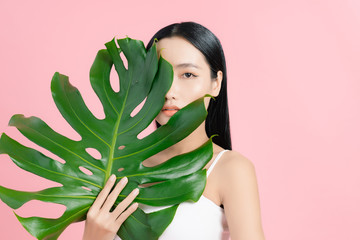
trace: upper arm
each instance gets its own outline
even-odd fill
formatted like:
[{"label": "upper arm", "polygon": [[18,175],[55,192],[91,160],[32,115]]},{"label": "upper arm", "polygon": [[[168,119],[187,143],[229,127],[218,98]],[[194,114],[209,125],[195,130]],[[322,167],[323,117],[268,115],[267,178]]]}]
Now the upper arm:
[{"label": "upper arm", "polygon": [[221,192],[222,202],[224,206],[225,214],[229,228],[230,234],[232,240],[265,240],[262,228],[260,212],[260,204],[255,169],[252,163],[247,159],[241,155],[235,152],[231,152],[224,163],[221,172],[222,179],[221,184]]}]

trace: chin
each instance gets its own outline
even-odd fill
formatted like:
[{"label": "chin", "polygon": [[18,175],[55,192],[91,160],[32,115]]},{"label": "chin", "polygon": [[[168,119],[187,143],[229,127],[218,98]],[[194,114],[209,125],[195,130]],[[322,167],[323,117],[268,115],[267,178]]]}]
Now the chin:
[{"label": "chin", "polygon": [[157,124],[162,125],[166,124],[167,123],[169,119],[157,118],[156,117],[155,121]]}]

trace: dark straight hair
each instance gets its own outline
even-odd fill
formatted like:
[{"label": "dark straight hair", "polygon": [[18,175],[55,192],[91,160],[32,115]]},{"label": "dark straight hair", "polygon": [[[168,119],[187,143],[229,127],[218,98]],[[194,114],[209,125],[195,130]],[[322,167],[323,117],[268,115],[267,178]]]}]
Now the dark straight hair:
[{"label": "dark straight hair", "polygon": [[[207,28],[195,22],[182,22],[169,25],[159,30],[151,39],[147,45],[146,49],[149,50],[156,39],[159,41],[164,38],[167,38],[175,36],[183,37],[201,52],[205,57],[210,67],[211,73],[211,78],[216,78],[218,70],[221,70],[223,74],[221,89],[218,96],[215,98],[215,102],[211,97],[208,109],[208,115],[205,121],[205,127],[208,138],[214,134],[218,134],[219,135],[213,138],[213,142],[225,149],[232,149],[231,143],[229,119],[227,92],[227,75],[225,58],[221,44],[218,38]],[[156,122],[157,128],[160,124]]]}]

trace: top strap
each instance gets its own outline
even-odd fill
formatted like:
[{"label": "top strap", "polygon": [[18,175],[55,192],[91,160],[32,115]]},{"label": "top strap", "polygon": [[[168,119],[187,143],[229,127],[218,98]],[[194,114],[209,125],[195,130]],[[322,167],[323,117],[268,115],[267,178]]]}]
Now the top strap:
[{"label": "top strap", "polygon": [[211,165],[207,171],[207,178],[216,164],[217,162],[220,158],[224,152],[229,151],[226,149],[222,151],[216,156],[216,157],[214,161]]}]

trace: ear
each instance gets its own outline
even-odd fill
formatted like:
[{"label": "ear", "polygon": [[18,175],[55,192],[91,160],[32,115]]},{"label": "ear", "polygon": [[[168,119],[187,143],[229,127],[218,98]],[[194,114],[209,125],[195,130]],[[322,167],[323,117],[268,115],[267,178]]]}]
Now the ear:
[{"label": "ear", "polygon": [[214,79],[212,79],[212,90],[211,95],[215,97],[217,97],[218,96],[221,89],[221,85],[223,78],[223,73],[220,69],[217,73],[217,77]]}]

